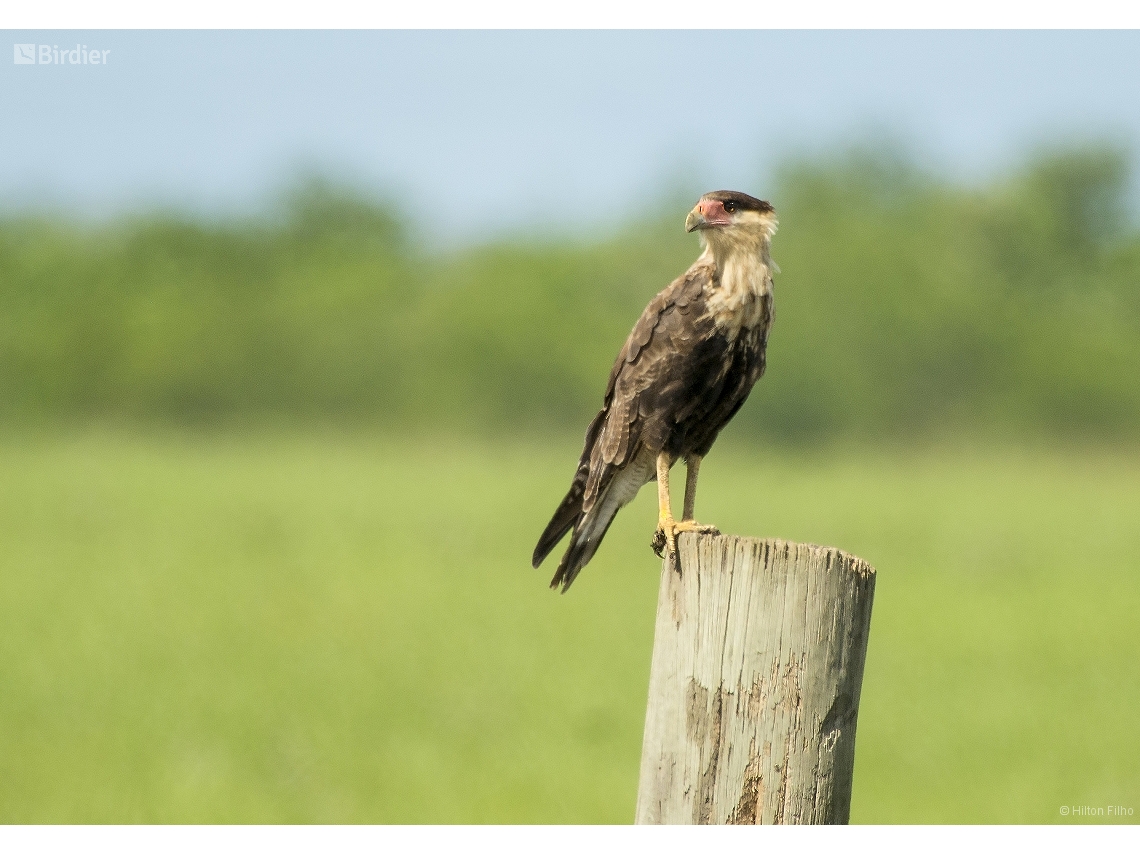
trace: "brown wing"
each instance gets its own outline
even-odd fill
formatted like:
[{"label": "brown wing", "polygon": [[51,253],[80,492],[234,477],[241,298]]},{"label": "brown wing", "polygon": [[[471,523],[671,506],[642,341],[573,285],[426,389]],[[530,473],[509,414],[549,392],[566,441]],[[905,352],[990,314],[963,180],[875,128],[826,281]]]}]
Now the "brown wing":
[{"label": "brown wing", "polygon": [[[591,463],[597,459],[600,446],[602,467],[592,465],[584,496],[590,499],[592,478],[599,478],[599,496],[604,489],[607,472],[606,440],[610,435],[619,460],[624,450],[626,461],[641,448],[668,452],[673,460],[691,454],[705,455],[722,429],[742,405],[765,368],[765,353],[772,312],[771,291],[756,295],[757,323],[732,336],[717,327],[705,299],[704,284],[715,274],[711,264],[703,269],[690,269],[692,289],[659,310],[652,330],[637,354],[631,351],[626,363],[614,371],[611,415],[602,428]],[[614,416],[621,407],[628,411],[624,422]],[[628,421],[628,430],[622,432],[623,423]]]},{"label": "brown wing", "polygon": [[[673,450],[677,454],[695,454],[702,457],[707,454],[719,433],[746,401],[753,387],[763,374],[766,366],[766,349],[772,318],[773,301],[770,291],[759,296],[760,306],[760,320],[753,328],[742,331],[738,339],[728,348],[722,361],[723,379],[717,386],[694,391],[687,406],[692,408],[689,413],[678,412],[681,428],[678,438],[684,445]],[[705,383],[714,378],[712,371],[705,373]]]},{"label": "brown wing", "polygon": [[615,472],[630,462],[643,444],[655,451],[662,449],[668,430],[667,419],[655,406],[658,401],[678,380],[684,366],[711,331],[712,323],[700,309],[705,285],[710,282],[713,272],[711,262],[694,266],[651,301],[631,333],[611,372],[603,410],[606,414],[589,457],[589,471],[583,498],[583,510],[586,514],[608,485]]},{"label": "brown wing", "polygon": [[699,262],[651,300],[629,335],[612,368],[601,409],[587,428],[584,446],[571,487],[540,538],[532,558],[533,566],[538,567],[553,548],[571,528],[577,530],[620,470],[629,463],[640,447],[647,422],[642,413],[642,397],[670,375],[673,361],[682,357],[681,351],[698,338],[693,322],[700,313],[694,310],[713,272],[712,264]]}]

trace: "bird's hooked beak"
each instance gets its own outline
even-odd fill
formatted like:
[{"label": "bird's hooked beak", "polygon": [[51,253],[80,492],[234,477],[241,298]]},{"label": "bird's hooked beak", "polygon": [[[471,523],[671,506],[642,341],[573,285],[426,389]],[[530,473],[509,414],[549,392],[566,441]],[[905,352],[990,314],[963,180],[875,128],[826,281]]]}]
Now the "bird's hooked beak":
[{"label": "bird's hooked beak", "polygon": [[719,201],[702,199],[688,214],[685,224],[686,232],[690,233],[696,230],[703,230],[720,226],[726,226],[732,223],[731,215],[725,210],[723,204]]}]

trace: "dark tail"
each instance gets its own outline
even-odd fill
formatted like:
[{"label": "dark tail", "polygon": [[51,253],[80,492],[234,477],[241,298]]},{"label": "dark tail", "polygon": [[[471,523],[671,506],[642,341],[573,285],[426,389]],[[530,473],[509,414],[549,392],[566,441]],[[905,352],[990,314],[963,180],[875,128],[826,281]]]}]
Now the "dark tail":
[{"label": "dark tail", "polygon": [[[577,544],[587,519],[582,508],[586,485],[589,479],[591,451],[604,422],[607,410],[603,409],[594,417],[586,431],[584,447],[570,488],[539,539],[532,557],[532,566],[537,569],[567,532],[573,530],[571,544],[561,562],[550,587],[555,588],[562,583],[564,592],[582,567],[588,562],[609,525],[608,520],[588,553],[583,550],[588,544]],[[570,559],[572,552],[579,556],[572,561]],[[598,501],[591,512],[597,514]]]},{"label": "dark tail", "polygon": [[[570,543],[550,584],[551,589],[561,587],[564,594],[580,571],[593,557],[615,516],[618,508],[609,509],[603,495],[588,514],[584,515],[581,509],[584,487],[577,478],[540,538],[532,559],[533,566],[537,568],[568,531],[573,531]],[[609,514],[605,519],[599,516],[604,512]]]},{"label": "dark tail", "polygon": [[555,512],[551,520],[540,537],[532,557],[532,566],[537,569],[566,533],[574,527],[582,514],[582,501],[584,494],[585,480],[576,477],[569,491]]},{"label": "dark tail", "polygon": [[561,592],[565,593],[581,570],[591,559],[599,547],[619,508],[613,508],[605,519],[599,517],[604,504],[600,501],[594,508],[590,516],[584,518],[575,525],[570,544],[565,553],[550,584],[551,589],[556,589],[561,585]]}]

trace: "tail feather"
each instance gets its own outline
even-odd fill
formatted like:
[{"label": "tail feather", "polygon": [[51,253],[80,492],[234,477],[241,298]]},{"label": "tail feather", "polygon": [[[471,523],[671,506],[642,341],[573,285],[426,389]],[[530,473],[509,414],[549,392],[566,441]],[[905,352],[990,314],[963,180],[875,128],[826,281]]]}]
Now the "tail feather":
[{"label": "tail feather", "polygon": [[592,420],[586,431],[584,446],[570,489],[560,504],[546,528],[540,537],[532,557],[532,566],[537,569],[543,561],[568,531],[580,527],[586,486],[590,475],[590,465],[592,449],[604,422],[607,410],[602,408]]},{"label": "tail feather", "polygon": [[610,508],[606,502],[599,502],[594,511],[576,525],[570,544],[565,553],[550,584],[551,589],[556,589],[561,585],[561,592],[565,593],[581,570],[591,559],[600,545],[621,505]]},{"label": "tail feather", "polygon": [[532,567],[538,568],[564,535],[575,526],[582,514],[582,501],[584,493],[584,481],[576,478],[540,538],[532,556]]}]

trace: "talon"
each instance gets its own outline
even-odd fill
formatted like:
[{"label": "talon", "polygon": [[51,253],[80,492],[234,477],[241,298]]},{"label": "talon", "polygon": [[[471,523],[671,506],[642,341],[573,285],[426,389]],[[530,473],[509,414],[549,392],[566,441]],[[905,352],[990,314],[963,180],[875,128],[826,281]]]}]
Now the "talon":
[{"label": "talon", "polygon": [[661,520],[652,540],[653,550],[658,557],[663,558],[667,547],[669,554],[676,555],[678,551],[677,537],[679,533],[686,532],[719,535],[720,531],[716,526],[703,524],[690,520],[677,521],[670,518]]},{"label": "talon", "polygon": [[676,533],[677,523],[671,517],[661,519],[654,536],[654,546],[658,556],[663,558],[677,555]]}]

